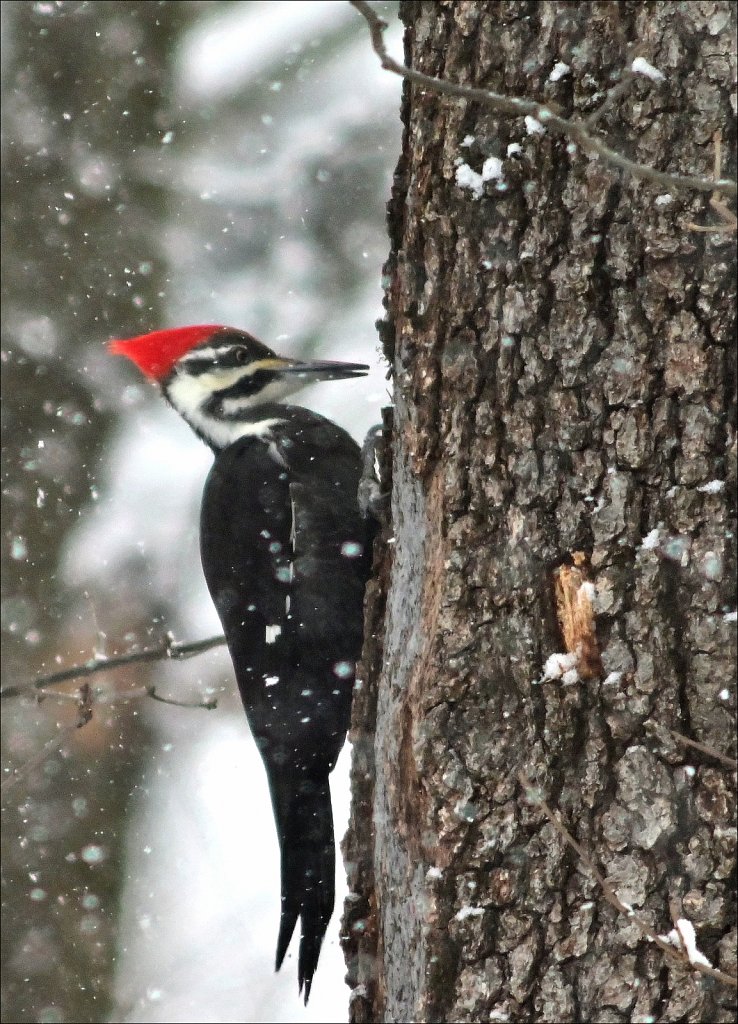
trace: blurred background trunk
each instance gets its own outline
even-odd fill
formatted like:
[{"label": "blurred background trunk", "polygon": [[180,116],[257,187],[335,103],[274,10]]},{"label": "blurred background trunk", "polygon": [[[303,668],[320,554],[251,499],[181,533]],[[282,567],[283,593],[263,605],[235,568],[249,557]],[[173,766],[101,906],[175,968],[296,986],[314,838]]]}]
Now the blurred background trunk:
[{"label": "blurred background trunk", "polygon": [[[704,195],[674,192],[620,175],[529,120],[498,117],[489,111],[406,84],[403,103],[404,141],[389,212],[391,241],[383,339],[395,376],[391,526],[386,530],[369,596],[363,679],[354,714],[353,815],[346,846],[350,891],[344,925],[354,1021],[732,1021],[732,990],[674,964],[606,901],[597,883],[518,781],[522,769],[618,892],[658,933],[669,932],[677,915],[694,923],[699,947],[714,965],[735,973],[734,774],[714,757],[677,742],[670,729],[730,756],[734,751],[735,674],[735,254],[731,235],[694,233],[685,224],[714,220]],[[663,170],[711,174],[715,131],[723,131],[725,172],[734,175],[735,8],[727,3],[656,4],[423,2],[402,4],[408,64],[430,75],[558,104],[566,114],[586,117],[599,107],[636,55],[662,72],[661,81],[638,75],[598,124],[627,155]],[[596,617],[577,676],[556,674],[549,657],[567,650],[556,616],[555,584],[578,579]],[[501,175],[481,173],[490,156],[502,161]]]},{"label": "blurred background trunk", "polygon": [[[327,2],[38,2],[2,4],[3,148],[2,408],[3,412],[3,686],[22,685],[39,674],[160,641],[167,629],[186,641],[221,631],[200,571],[197,537],[200,493],[212,456],[154,391],[104,349],[109,339],[182,323],[223,323],[245,328],[286,355],[371,362],[372,374],[363,381],[312,389],[299,398],[362,438],[387,396],[373,322],[381,312],[380,268],[387,251],[384,209],[399,144],[399,82],[379,69],[357,14],[347,4]],[[3,700],[3,830],[2,1020],[58,1024],[111,1020],[145,1022],[345,1020],[348,994],[334,915],[307,1010],[298,996],[295,957],[273,974],[279,915],[279,862],[269,795],[223,649],[182,664],[145,665],[95,676],[93,719],[44,757],[45,744],[77,719],[74,701]],[[189,710],[131,698],[145,683],[178,700],[218,698],[218,711]],[[348,814],[348,751],[333,776],[338,835]]]},{"label": "blurred background trunk", "polygon": [[[164,276],[160,249],[166,195],[134,172],[138,152],[165,133],[172,85],[167,68],[169,41],[197,11],[181,5],[15,3],[5,8],[3,195],[3,554],[3,681],[24,682],[39,672],[86,660],[107,645],[98,631],[135,638],[158,633],[141,580],[129,587],[124,576],[106,593],[100,588],[70,590],[61,568],[64,547],[83,509],[98,500],[100,470],[116,419],[97,385],[106,375],[100,335],[138,332],[161,317]],[[45,762],[9,794],[3,813],[3,1021],[86,1022],[107,1019],[112,1010],[119,907],[123,892],[125,819],[153,738],[133,706],[102,709],[75,739],[77,756],[65,767],[68,748]],[[77,716],[75,706],[48,702],[41,706],[13,704],[4,716],[5,766],[24,764]]]}]

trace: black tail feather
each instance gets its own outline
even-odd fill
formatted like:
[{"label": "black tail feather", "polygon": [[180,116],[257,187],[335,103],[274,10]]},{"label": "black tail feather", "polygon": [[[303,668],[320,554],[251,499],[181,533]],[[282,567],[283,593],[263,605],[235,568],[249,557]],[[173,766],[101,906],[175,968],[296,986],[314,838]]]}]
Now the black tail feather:
[{"label": "black tail feather", "polygon": [[295,909],[290,908],[289,911],[285,908],[283,896],[279,935],[278,937],[275,966],[275,970],[279,971],[281,967],[292,937],[295,925],[299,916],[299,907]]},{"label": "black tail feather", "polygon": [[324,936],[334,905],[335,855],[332,812],[328,779],[317,780],[282,776],[269,780],[281,848],[281,917],[276,956],[276,970],[280,969],[298,919],[302,922],[298,964],[299,991],[304,991],[304,999],[307,1004]]}]

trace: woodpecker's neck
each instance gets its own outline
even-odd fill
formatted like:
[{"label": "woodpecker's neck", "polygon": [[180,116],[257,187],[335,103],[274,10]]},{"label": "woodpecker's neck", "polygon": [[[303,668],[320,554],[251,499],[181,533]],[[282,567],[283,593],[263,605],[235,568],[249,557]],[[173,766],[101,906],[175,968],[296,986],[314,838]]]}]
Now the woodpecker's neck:
[{"label": "woodpecker's neck", "polygon": [[[282,420],[275,412],[275,398],[285,398],[285,390],[297,390],[300,385],[296,381],[294,389],[287,389],[283,383],[263,387],[254,395],[235,394],[235,388],[223,387],[221,378],[217,382],[221,387],[214,388],[215,383],[206,372],[196,376],[176,371],[162,386],[165,397],[201,439],[215,451],[220,451],[242,437],[249,436],[271,439],[273,430]],[[241,377],[234,374],[234,384]]]}]

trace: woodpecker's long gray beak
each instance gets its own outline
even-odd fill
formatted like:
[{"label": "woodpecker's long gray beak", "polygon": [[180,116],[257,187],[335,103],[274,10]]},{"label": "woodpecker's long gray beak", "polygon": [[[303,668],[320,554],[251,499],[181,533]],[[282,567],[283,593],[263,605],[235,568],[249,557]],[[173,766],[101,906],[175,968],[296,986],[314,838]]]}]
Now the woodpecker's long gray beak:
[{"label": "woodpecker's long gray beak", "polygon": [[307,380],[322,381],[344,379],[365,376],[369,371],[369,365],[335,361],[304,361],[280,359],[272,363],[273,369],[281,375],[287,375],[301,377]]}]

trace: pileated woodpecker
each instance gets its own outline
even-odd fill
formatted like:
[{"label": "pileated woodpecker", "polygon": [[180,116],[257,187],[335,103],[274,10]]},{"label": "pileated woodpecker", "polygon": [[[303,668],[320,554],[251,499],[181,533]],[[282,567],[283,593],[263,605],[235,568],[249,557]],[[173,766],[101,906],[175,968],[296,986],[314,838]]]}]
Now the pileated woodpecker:
[{"label": "pileated woodpecker", "polygon": [[249,724],[266,768],[281,852],[281,916],[275,967],[280,968],[298,918],[302,919],[297,981],[307,1003],[325,931],[334,907],[335,854],[329,779],[346,735],[363,628],[363,594],[370,563],[370,527],[356,499],[362,470],[359,447],[346,432],[321,415],[280,401],[309,382],[357,377],[369,371],[366,365],[340,362],[302,362],[282,358],[245,332],[214,324],[159,331],[109,344],[110,351],[130,358],[215,453],[215,460],[204,487],[200,524],[201,559],[207,584],[221,620]]}]

